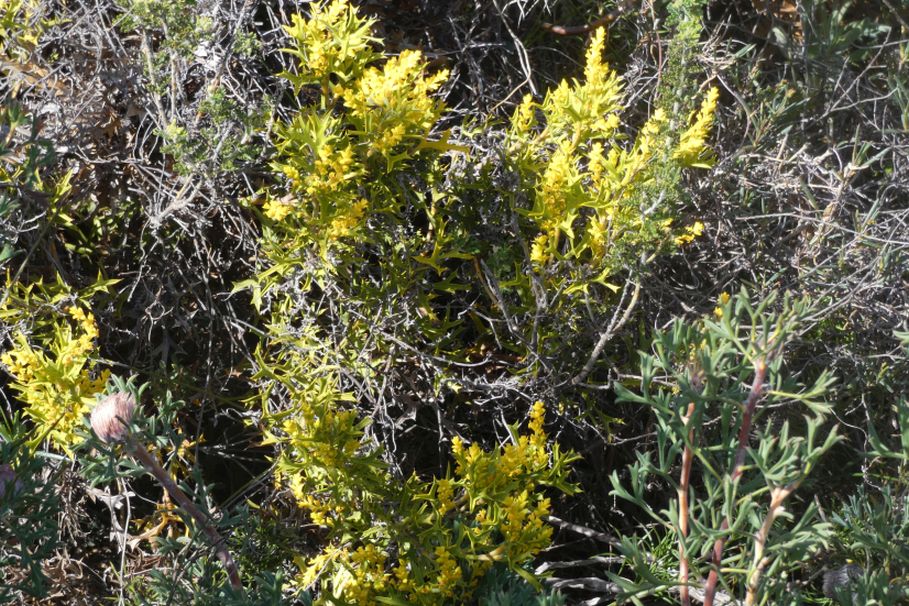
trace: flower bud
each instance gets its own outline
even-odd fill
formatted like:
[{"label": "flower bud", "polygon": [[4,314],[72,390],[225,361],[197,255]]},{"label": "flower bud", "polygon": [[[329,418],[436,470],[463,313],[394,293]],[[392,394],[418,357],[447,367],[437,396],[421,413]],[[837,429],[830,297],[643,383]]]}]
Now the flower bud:
[{"label": "flower bud", "polygon": [[115,442],[124,439],[136,408],[136,400],[132,394],[125,392],[117,392],[103,398],[95,407],[91,414],[91,426],[98,437],[105,443]]}]

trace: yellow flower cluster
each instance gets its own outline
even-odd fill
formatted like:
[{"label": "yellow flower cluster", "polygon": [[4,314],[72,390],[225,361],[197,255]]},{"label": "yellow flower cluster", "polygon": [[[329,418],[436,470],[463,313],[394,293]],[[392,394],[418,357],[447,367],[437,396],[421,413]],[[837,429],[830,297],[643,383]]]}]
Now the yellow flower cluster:
[{"label": "yellow flower cluster", "polygon": [[294,204],[284,200],[277,200],[269,196],[263,206],[263,213],[272,220],[278,222],[282,221],[293,212]]},{"label": "yellow flower cluster", "polygon": [[[518,152],[522,150],[526,150],[527,145],[521,145],[530,134],[531,130],[536,123],[535,112],[536,105],[531,94],[526,94],[512,115],[510,127],[510,133],[513,144],[512,152]],[[520,150],[516,148],[520,145]]]},{"label": "yellow flower cluster", "polygon": [[[606,32],[599,30],[593,37],[587,51],[583,81],[563,81],[537,106],[528,95],[514,111],[508,135],[508,149],[519,173],[534,185],[533,205],[527,215],[539,230],[530,242],[530,264],[539,269],[558,258],[573,275],[564,292],[585,291],[591,281],[613,288],[606,280],[610,274],[623,268],[626,251],[659,246],[664,241],[661,226],[666,210],[641,199],[656,177],[670,179],[657,169],[664,163],[677,167],[705,165],[708,150],[706,146],[719,93],[713,89],[677,143],[669,129],[670,118],[662,108],[656,108],[628,145],[618,131],[624,106],[622,81],[603,59]],[[698,235],[697,224],[677,238],[676,245],[687,243]],[[549,274],[554,281],[565,279],[559,270]],[[535,130],[539,108],[543,128]],[[584,261],[585,267],[579,267],[571,261]]]},{"label": "yellow flower cluster", "polygon": [[335,93],[342,96],[354,122],[372,139],[369,154],[376,153],[386,157],[410,135],[422,140],[441,115],[442,104],[431,96],[447,79],[448,73],[445,69],[431,76],[424,76],[426,64],[420,51],[405,50],[399,56],[389,59],[381,69],[372,67],[366,70],[358,81],[350,87],[335,87]]},{"label": "yellow flower cluster", "polygon": [[278,154],[271,167],[288,178],[292,196],[265,200],[262,213],[274,222],[267,234],[264,253],[281,265],[287,265],[287,251],[317,249],[324,261],[329,259],[328,253],[342,246],[340,241],[354,239],[365,218],[378,212],[378,208],[393,214],[396,201],[363,198],[364,175],[393,171],[395,165],[409,161],[425,145],[432,148],[446,145],[426,138],[444,110],[444,104],[433,96],[448,76],[447,70],[427,75],[425,58],[419,51],[407,50],[380,63],[381,56],[372,49],[377,42],[369,33],[373,20],[361,17],[347,0],[313,3],[310,19],[294,16],[292,25],[285,29],[294,41],[294,48],[283,49],[299,58],[296,73],[285,72],[280,74],[299,88],[314,81],[321,85],[320,103],[307,105],[288,123],[276,126]]},{"label": "yellow flower cluster", "polygon": [[704,224],[700,221],[696,221],[691,225],[686,227],[684,232],[674,238],[675,245],[683,245],[692,242],[696,238],[702,235],[704,230]]},{"label": "yellow flower cluster", "polygon": [[385,572],[387,554],[370,544],[357,548],[353,553],[347,548],[329,549],[307,560],[298,557],[297,562],[303,572],[298,580],[301,587],[311,587],[325,570],[332,567],[337,569],[336,582],[331,593],[323,597],[318,603],[336,603],[340,600],[347,604],[355,604],[359,606],[370,606],[376,603],[375,596],[385,591],[392,577]]},{"label": "yellow flower cluster", "polygon": [[463,572],[459,564],[446,547],[438,546],[435,550],[436,561],[439,572],[436,582],[437,587],[440,594],[445,597],[452,597],[463,576]]},{"label": "yellow flower cluster", "polygon": [[607,167],[613,171],[621,173],[621,177],[613,189],[628,193],[630,187],[644,172],[661,150],[665,142],[661,136],[664,126],[668,124],[668,119],[664,111],[658,107],[641,129],[630,154],[623,152],[615,157],[615,165]]},{"label": "yellow flower cluster", "polygon": [[360,546],[350,557],[352,579],[342,590],[345,598],[353,601],[359,606],[370,606],[375,604],[375,595],[383,593],[390,576],[385,571],[386,554],[373,545]]},{"label": "yellow flower cluster", "polygon": [[545,413],[545,407],[542,402],[536,402],[531,409],[529,427],[532,432],[528,435],[519,435],[514,443],[504,446],[500,451],[485,452],[475,443],[465,449],[463,441],[457,436],[452,439],[452,451],[456,464],[456,473],[463,478],[472,489],[480,491],[507,484],[513,478],[546,468],[549,463],[549,453],[546,447],[546,435],[543,429],[543,420]]},{"label": "yellow flower cluster", "polygon": [[[458,438],[453,438],[452,449],[458,467],[455,476],[424,481],[415,476],[396,488],[388,473],[362,445],[363,426],[354,413],[338,407],[343,396],[337,393],[334,381],[317,380],[297,393],[303,381],[296,373],[292,390],[293,410],[265,414],[267,440],[283,447],[276,466],[276,476],[292,493],[300,506],[308,511],[314,524],[325,526],[329,539],[320,554],[308,559],[298,558],[300,572],[295,583],[303,588],[322,582],[320,604],[338,601],[361,605],[378,603],[387,598],[428,606],[468,595],[494,560],[519,566],[549,544],[552,529],[544,522],[551,506],[542,493],[543,484],[571,490],[564,482],[570,455],[559,455],[557,447],[550,448],[544,428],[545,406],[538,401],[530,408],[527,432],[515,432],[514,443],[488,452],[475,443],[468,447]],[[396,561],[390,563],[386,554],[394,552]],[[354,551],[350,541],[361,543]]]},{"label": "yellow flower cluster", "polygon": [[714,310],[714,314],[717,319],[722,319],[724,315],[724,308],[728,303],[731,298],[729,292],[722,292],[718,298],[718,304]]},{"label": "yellow flower cluster", "polygon": [[531,262],[537,265],[544,265],[550,258],[549,243],[549,239],[546,233],[539,233],[532,243],[530,255]]},{"label": "yellow flower cluster", "polygon": [[584,139],[591,138],[610,138],[621,122],[617,113],[622,107],[621,101],[623,92],[621,79],[603,60],[603,56],[606,38],[604,29],[600,27],[595,34],[587,51],[583,83],[563,81],[548,94],[543,106],[548,118],[547,128],[553,131],[553,135],[566,133],[574,148]]},{"label": "yellow flower cluster", "polygon": [[26,406],[25,413],[35,424],[36,435],[47,437],[53,446],[71,455],[73,446],[80,441],[75,432],[95,401],[96,394],[102,391],[109,377],[109,371],[95,372],[96,366],[89,358],[94,351],[98,331],[94,316],[78,306],[72,306],[65,310],[70,319],[59,319],[54,323],[53,336],[49,343],[45,343],[46,351],[32,346],[25,334],[19,333],[15,336],[13,348],[0,356],[0,360],[15,379],[12,386],[19,394]]},{"label": "yellow flower cluster", "polygon": [[314,196],[324,192],[330,192],[339,188],[359,174],[358,170],[353,170],[355,164],[353,147],[348,145],[341,149],[337,149],[325,143],[317,150],[313,172],[307,175],[304,181],[304,191],[309,195]]},{"label": "yellow flower cluster", "polygon": [[710,167],[709,154],[709,149],[706,144],[713,122],[719,95],[717,87],[712,87],[708,92],[699,110],[696,114],[692,123],[682,134],[677,148],[674,152],[673,156],[687,166]]},{"label": "yellow flower cluster", "polygon": [[503,504],[504,519],[498,527],[505,539],[504,552],[509,558],[520,560],[531,557],[548,545],[552,534],[552,528],[543,522],[550,511],[550,500],[546,498],[539,499],[532,509],[529,494],[526,490],[516,495],[507,497]]},{"label": "yellow flower cluster", "polygon": [[311,3],[312,11],[309,20],[297,15],[292,15],[292,24],[284,28],[295,42],[296,48],[283,50],[299,57],[299,75],[284,74],[298,87],[311,82],[325,83],[334,74],[344,81],[357,77],[365,65],[375,57],[370,45],[375,41],[370,34],[371,20],[359,18],[356,11],[347,0],[335,0],[329,3]]},{"label": "yellow flower cluster", "polygon": [[564,140],[555,151],[543,174],[537,187],[535,198],[535,206],[530,216],[536,220],[541,230],[533,244],[531,254],[532,260],[540,265],[550,258],[558,243],[559,237],[563,230],[571,233],[571,226],[576,216],[576,209],[570,209],[568,202],[572,192],[580,182],[580,177],[574,164],[572,145]]},{"label": "yellow flower cluster", "polygon": [[570,227],[570,220],[566,220],[565,216],[568,210],[566,201],[569,191],[580,181],[572,160],[572,148],[568,142],[563,142],[553,154],[552,158],[545,171],[539,185],[536,198],[539,206],[537,213],[539,217],[538,221],[542,230],[551,239],[556,236],[563,224]]},{"label": "yellow flower cluster", "polygon": [[436,481],[436,497],[439,503],[439,513],[443,515],[455,507],[454,498],[454,482],[449,478],[444,478]]},{"label": "yellow flower cluster", "polygon": [[345,212],[340,213],[332,220],[328,230],[327,237],[331,240],[338,240],[354,233],[356,229],[361,223],[364,215],[368,207],[368,203],[365,199],[361,199],[349,207]]}]

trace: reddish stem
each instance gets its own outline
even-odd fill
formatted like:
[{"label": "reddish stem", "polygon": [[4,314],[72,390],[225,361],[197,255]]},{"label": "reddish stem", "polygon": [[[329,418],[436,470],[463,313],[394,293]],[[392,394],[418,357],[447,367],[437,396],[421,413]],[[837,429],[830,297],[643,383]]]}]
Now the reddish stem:
[{"label": "reddish stem", "polygon": [[[689,577],[689,562],[685,548],[684,539],[688,534],[689,528],[688,524],[689,518],[689,496],[690,476],[693,458],[693,452],[690,444],[694,438],[694,430],[690,429],[688,435],[689,444],[685,446],[682,457],[682,463],[678,493],[679,501],[679,529],[680,533],[679,546],[679,555],[680,559],[679,574],[681,606],[690,606]],[[695,402],[689,402],[687,413],[683,419],[686,427],[695,411]]]},{"label": "reddish stem", "polygon": [[748,581],[745,606],[754,606],[757,599],[757,593],[761,576],[768,562],[768,558],[763,557],[771,528],[776,518],[783,509],[783,503],[798,487],[803,480],[799,479],[785,487],[777,487],[772,489],[770,507],[762,525],[755,537],[755,549],[752,572]]},{"label": "reddish stem", "polygon": [[[747,453],[748,441],[751,430],[752,421],[757,404],[763,393],[763,386],[767,372],[767,366],[765,358],[759,358],[755,364],[755,374],[750,391],[744,403],[742,419],[738,437],[738,446],[733,467],[730,474],[730,478],[734,484],[741,477],[744,464]],[[705,588],[704,606],[713,606],[715,596],[717,589],[719,570],[721,563],[723,550],[726,540],[726,536],[721,536],[715,541],[712,552],[712,561],[713,567],[709,573]],[[721,524],[720,531],[726,531],[730,526],[730,521],[728,517]]]},{"label": "reddish stem", "polygon": [[170,495],[172,499],[178,503],[182,509],[192,516],[207,535],[214,546],[217,555],[227,573],[232,588],[238,592],[242,592],[242,584],[238,569],[231,555],[227,549],[223,538],[206,517],[169,476],[156,460],[143,445],[137,442],[133,437],[128,435],[126,439],[126,445],[128,449],[158,480]]}]

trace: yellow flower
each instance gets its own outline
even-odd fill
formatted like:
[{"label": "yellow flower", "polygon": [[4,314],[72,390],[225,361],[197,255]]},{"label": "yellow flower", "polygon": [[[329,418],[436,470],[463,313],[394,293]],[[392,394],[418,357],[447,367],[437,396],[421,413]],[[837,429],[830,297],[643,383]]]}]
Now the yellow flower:
[{"label": "yellow flower", "polygon": [[333,219],[328,229],[327,236],[329,240],[338,240],[352,234],[361,221],[368,204],[364,198],[349,207],[346,212],[340,214]]},{"label": "yellow flower", "polygon": [[573,163],[573,149],[571,143],[567,141],[563,141],[553,154],[551,159],[544,172],[541,180],[537,188],[536,199],[533,215],[539,223],[541,230],[557,241],[562,226],[570,223],[566,205],[566,200],[568,193],[579,181],[579,177]]},{"label": "yellow flower", "polygon": [[435,547],[436,562],[439,570],[437,581],[438,589],[442,596],[449,597],[453,596],[456,588],[462,579],[463,572],[459,565],[446,548],[442,546]]},{"label": "yellow flower", "polygon": [[674,242],[678,245],[683,245],[692,242],[697,237],[703,234],[704,228],[704,224],[700,221],[696,221],[695,223],[685,228],[685,232],[675,237]]},{"label": "yellow flower", "polygon": [[352,117],[362,129],[375,138],[370,153],[378,153],[386,157],[390,155],[393,148],[401,144],[408,137],[424,138],[440,116],[443,104],[431,96],[449,76],[446,69],[429,76],[424,75],[426,64],[420,51],[405,50],[399,56],[389,59],[381,69],[369,67],[354,85],[343,90],[343,97]]},{"label": "yellow flower", "polygon": [[359,75],[365,65],[375,58],[375,54],[370,47],[373,40],[370,31],[373,21],[357,17],[357,11],[346,0],[334,0],[328,3],[310,3],[311,16],[307,20],[298,15],[293,15],[291,25],[284,28],[297,48],[284,50],[299,57],[298,75],[284,74],[298,89],[306,83],[327,81],[333,74],[345,82]]},{"label": "yellow flower", "polygon": [[511,122],[511,134],[519,139],[529,134],[535,122],[535,104],[531,94],[527,94],[523,97],[522,101],[514,111]]},{"label": "yellow flower", "polygon": [[530,419],[529,428],[535,441],[542,439],[545,440],[546,435],[543,428],[545,413],[545,404],[541,401],[536,401],[532,407],[530,413]]},{"label": "yellow flower", "polygon": [[445,478],[437,481],[437,498],[440,504],[440,513],[444,514],[454,508],[454,502],[453,498],[454,490],[454,485],[452,480],[448,478]]},{"label": "yellow flower", "polygon": [[724,312],[723,308],[729,302],[730,298],[729,293],[724,291],[719,295],[718,300],[718,306],[714,310],[714,315],[719,319],[723,318]]},{"label": "yellow flower", "polygon": [[691,166],[710,167],[709,150],[706,145],[706,141],[713,123],[719,92],[717,88],[713,87],[708,92],[692,123],[682,135],[677,148],[672,156],[686,165]]},{"label": "yellow flower", "polygon": [[269,199],[263,206],[263,213],[270,219],[277,222],[283,221],[292,211],[293,205],[282,202],[282,201],[269,198]]},{"label": "yellow flower", "polygon": [[547,248],[547,243],[548,239],[546,233],[541,233],[535,238],[531,248],[531,253],[530,258],[533,263],[539,265],[543,265],[548,261],[549,255]]},{"label": "yellow flower", "polygon": [[542,106],[548,118],[548,129],[557,133],[569,133],[570,138],[579,140],[583,137],[609,138],[620,123],[616,112],[621,109],[622,85],[620,78],[603,59],[605,47],[605,30],[601,28],[594,34],[587,52],[584,73],[584,83],[563,81],[554,89],[549,92]]}]

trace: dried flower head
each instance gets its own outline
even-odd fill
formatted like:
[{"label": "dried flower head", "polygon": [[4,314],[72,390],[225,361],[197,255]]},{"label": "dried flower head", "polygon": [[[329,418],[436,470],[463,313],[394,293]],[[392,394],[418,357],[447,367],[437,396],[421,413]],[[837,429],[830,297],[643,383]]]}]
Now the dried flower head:
[{"label": "dried flower head", "polygon": [[132,394],[125,392],[117,392],[103,398],[95,407],[91,414],[91,426],[95,433],[103,442],[108,443],[122,440],[125,436],[136,408],[136,400]]}]

